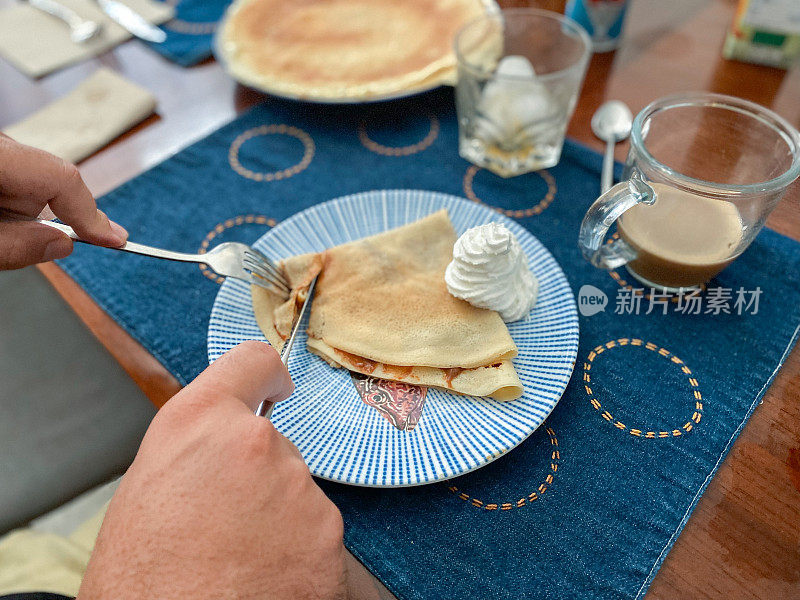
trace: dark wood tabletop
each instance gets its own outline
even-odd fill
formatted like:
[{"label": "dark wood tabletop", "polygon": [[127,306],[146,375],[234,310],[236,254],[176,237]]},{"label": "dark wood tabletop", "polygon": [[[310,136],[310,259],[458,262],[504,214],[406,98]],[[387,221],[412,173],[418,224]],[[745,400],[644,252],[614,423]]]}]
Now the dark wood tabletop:
[{"label": "dark wood tabletop", "polygon": [[[800,599],[800,350],[794,350],[728,455],[651,586],[647,598]],[[704,90],[732,94],[770,107],[797,127],[800,123],[800,67],[787,71],[722,59],[722,43],[736,6],[732,0],[632,0],[624,42],[616,52],[594,55],[568,135],[601,151],[601,143],[593,137],[590,127],[591,114],[605,99],[622,99],[636,112],[657,97],[681,91]],[[158,99],[157,114],[80,164],[82,175],[95,196],[102,195],[228,121],[263,97],[234,83],[212,59],[188,70],[171,64],[139,42],[133,40],[101,56],[34,82],[0,59],[0,127],[11,124],[62,95],[101,66],[109,67],[149,89]],[[40,270],[157,407],[179,390],[178,382],[89,298],[87,294],[55,264],[41,265]],[[800,186],[796,183],[769,219],[767,226],[800,241]],[[617,159],[624,159],[628,144],[618,146]],[[501,4],[528,5],[533,2],[508,1]],[[0,0],[1,8],[13,0]]]}]

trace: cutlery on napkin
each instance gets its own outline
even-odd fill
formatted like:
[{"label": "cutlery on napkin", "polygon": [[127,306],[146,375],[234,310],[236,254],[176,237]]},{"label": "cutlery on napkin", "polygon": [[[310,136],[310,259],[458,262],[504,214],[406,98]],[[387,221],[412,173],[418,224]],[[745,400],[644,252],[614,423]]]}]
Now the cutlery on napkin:
[{"label": "cutlery on napkin", "polygon": [[155,43],[163,43],[166,39],[166,33],[162,30],[149,22],[141,15],[124,3],[118,0],[96,0],[101,9],[114,21],[136,37]]},{"label": "cutlery on napkin", "polygon": [[19,142],[45,150],[71,162],[76,162],[86,157],[153,113],[157,102],[151,93],[110,70],[102,68],[85,80],[68,94],[16,124],[4,128],[4,133]]},{"label": "cutlery on napkin", "polygon": [[[0,12],[0,54],[21,71],[31,77],[40,77],[68,65],[102,53],[131,38],[131,33],[110,18],[95,0],[57,0],[62,4],[84,18],[102,25],[101,33],[86,41],[78,44],[70,38],[70,29],[64,22],[25,3],[16,3]],[[151,0],[125,0],[124,4],[151,24],[160,24],[174,17],[174,8],[168,4]]]}]

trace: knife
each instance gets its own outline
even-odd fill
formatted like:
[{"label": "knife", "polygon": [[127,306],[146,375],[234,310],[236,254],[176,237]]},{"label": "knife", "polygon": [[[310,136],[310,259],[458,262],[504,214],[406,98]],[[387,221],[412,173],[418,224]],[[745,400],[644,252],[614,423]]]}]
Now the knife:
[{"label": "knife", "polygon": [[[297,333],[303,320],[306,310],[311,300],[318,277],[314,277],[307,291],[306,297],[296,321],[293,326],[291,333],[280,354],[281,361],[287,369],[292,347]],[[274,403],[268,403],[266,400],[261,402],[255,412],[255,416],[262,416],[270,420],[274,407]]]},{"label": "knife", "polygon": [[117,0],[97,0],[98,5],[106,14],[110,18],[122,27],[135,36],[150,42],[161,43],[166,40],[166,33],[161,29],[150,23],[138,13],[125,4]]}]

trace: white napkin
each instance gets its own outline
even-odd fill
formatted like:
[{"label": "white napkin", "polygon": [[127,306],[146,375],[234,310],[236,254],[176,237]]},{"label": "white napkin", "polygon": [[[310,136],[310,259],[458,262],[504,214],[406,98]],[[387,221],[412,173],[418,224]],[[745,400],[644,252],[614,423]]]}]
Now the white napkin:
[{"label": "white napkin", "polygon": [[110,70],[103,67],[66,95],[20,122],[5,128],[4,133],[19,142],[45,150],[72,162],[77,162],[105,145],[151,114],[156,106],[154,95]]},{"label": "white napkin", "polygon": [[[23,2],[0,11],[0,54],[20,70],[31,77],[40,77],[58,69],[104,52],[131,38],[131,34],[109,19],[94,0],[57,0],[62,4],[72,9],[83,17],[103,24],[102,32],[94,38],[81,44],[72,43],[69,27],[62,21]],[[174,17],[174,8],[168,4],[151,0],[125,0],[126,4],[151,23],[160,24]]]}]

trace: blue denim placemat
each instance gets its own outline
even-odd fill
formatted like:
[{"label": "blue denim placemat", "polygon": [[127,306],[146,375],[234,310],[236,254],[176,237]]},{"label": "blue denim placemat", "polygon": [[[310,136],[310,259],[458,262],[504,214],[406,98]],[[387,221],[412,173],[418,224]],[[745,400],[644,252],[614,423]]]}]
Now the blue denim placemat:
[{"label": "blue denim placemat", "polygon": [[[576,244],[578,225],[599,188],[600,156],[569,142],[558,167],[506,180],[470,165],[458,156],[456,123],[449,89],[407,100],[349,108],[269,101],[99,200],[101,208],[129,229],[131,240],[190,252],[228,240],[254,241],[273,224],[315,203],[354,192],[386,188],[420,188],[461,195],[510,211],[545,244],[562,266],[576,294],[586,284],[608,297],[607,310],[581,318],[581,340],[575,372],[563,398],[545,425],[512,452],[480,470],[448,482],[419,488],[374,490],[320,482],[345,516],[347,546],[401,599],[633,598],[642,596],[718,466],[795,342],[800,321],[800,244],[765,229],[746,252],[715,281],[700,314],[678,314],[673,303],[648,311],[647,298],[636,315],[624,301],[624,270],[611,276],[582,260]],[[116,320],[160,360],[183,384],[206,367],[206,331],[218,283],[194,265],[166,262],[81,245],[61,266]],[[761,291],[758,310],[735,302],[737,289]],[[721,307],[719,288],[732,290],[727,313],[705,314],[706,308]]]},{"label": "blue denim placemat", "polygon": [[231,0],[161,0],[166,3],[174,5],[176,13],[173,19],[162,25],[162,29],[168,34],[165,42],[158,44],[153,43],[149,44],[152,48],[167,58],[183,66],[192,66],[211,56],[212,52],[212,41],[219,22]]}]

